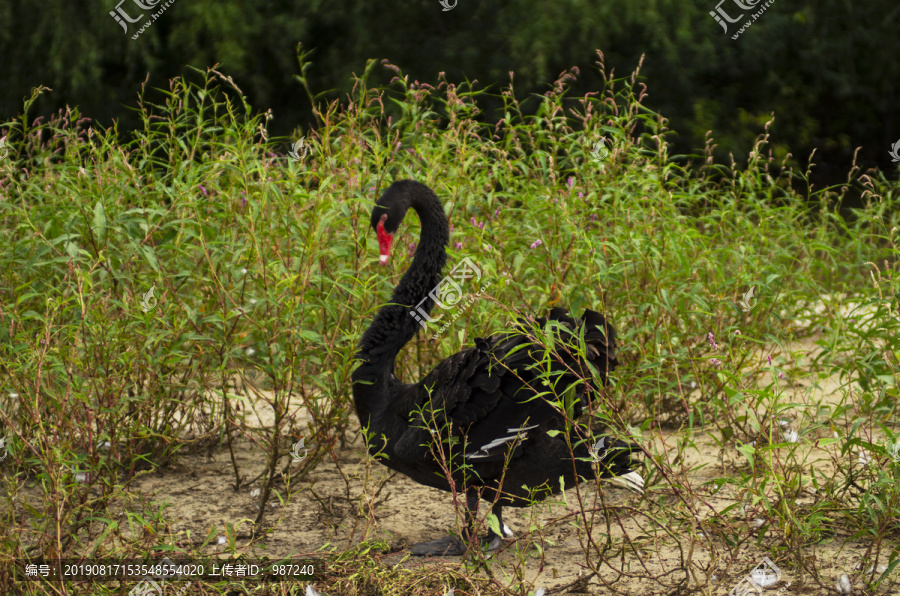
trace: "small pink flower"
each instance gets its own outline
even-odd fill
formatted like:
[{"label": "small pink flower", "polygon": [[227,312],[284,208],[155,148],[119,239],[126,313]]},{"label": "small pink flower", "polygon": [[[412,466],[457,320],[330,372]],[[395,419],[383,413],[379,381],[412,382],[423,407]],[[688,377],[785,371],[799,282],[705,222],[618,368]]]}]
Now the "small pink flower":
[{"label": "small pink flower", "polygon": [[539,246],[542,245],[542,241],[539,239],[532,243],[530,248],[533,249],[534,249]]},{"label": "small pink flower", "polygon": [[779,372],[779,379],[783,379],[784,377],[783,372]]},{"label": "small pink flower", "polygon": [[583,196],[584,196],[582,192],[579,192],[578,195],[579,198],[583,198]]},{"label": "small pink flower", "polygon": [[719,366],[723,363],[717,358],[714,358],[710,359],[710,364],[712,364],[714,366]]},{"label": "small pink flower", "polygon": [[454,248],[458,250],[458,249],[462,249],[463,245],[461,242],[458,242],[454,243]]},{"label": "small pink flower", "polygon": [[567,182],[568,188],[570,189],[573,187],[574,183],[574,177],[570,177],[572,176],[568,177]]},{"label": "small pink flower", "polygon": [[207,189],[201,184],[198,186],[203,195],[206,196],[208,195]]},{"label": "small pink flower", "polygon": [[713,333],[709,332],[707,338],[711,346],[714,350],[718,350],[718,346],[714,339]]},{"label": "small pink flower", "polygon": [[768,355],[767,358],[767,362],[769,366],[771,366],[772,358],[771,360],[771,355]]}]

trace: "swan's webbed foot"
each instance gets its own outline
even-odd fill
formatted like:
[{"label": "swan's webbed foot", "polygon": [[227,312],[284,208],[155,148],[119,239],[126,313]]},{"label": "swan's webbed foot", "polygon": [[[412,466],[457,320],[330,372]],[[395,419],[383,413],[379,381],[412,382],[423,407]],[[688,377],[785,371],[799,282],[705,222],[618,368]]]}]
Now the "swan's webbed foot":
[{"label": "swan's webbed foot", "polygon": [[412,556],[458,556],[464,554],[466,549],[464,544],[456,536],[448,536],[441,539],[415,544],[410,550]]},{"label": "swan's webbed foot", "polygon": [[[456,536],[449,536],[433,541],[414,544],[410,551],[413,556],[462,556],[467,552],[468,545]],[[490,552],[496,551],[502,544],[502,539],[491,531],[487,536],[478,538],[483,551]]]},{"label": "swan's webbed foot", "polygon": [[[464,540],[452,535],[444,538],[428,542],[415,544],[410,550],[411,554],[415,556],[463,556],[468,549],[468,543],[474,539],[475,527],[475,516],[478,508],[479,496],[477,490],[470,490],[466,492],[467,504],[467,527],[464,531]],[[491,529],[486,536],[478,538],[481,549],[485,552],[493,552],[500,548],[504,539]],[[491,512],[496,516],[502,536],[508,538],[514,537],[512,532],[502,521],[502,507],[501,503],[495,503]]]},{"label": "swan's webbed foot", "polygon": [[632,471],[620,476],[615,476],[609,479],[610,482],[637,493],[642,494],[644,493],[644,480],[642,476],[636,472]]}]

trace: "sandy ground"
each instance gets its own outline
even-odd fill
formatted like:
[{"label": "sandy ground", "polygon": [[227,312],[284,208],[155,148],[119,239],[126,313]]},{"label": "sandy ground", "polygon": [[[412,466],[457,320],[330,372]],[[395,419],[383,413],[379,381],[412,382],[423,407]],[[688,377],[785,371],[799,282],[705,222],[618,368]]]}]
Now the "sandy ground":
[{"label": "sandy ground", "polygon": [[[666,480],[649,461],[645,468],[650,481],[643,497],[605,483],[598,488],[587,484],[529,509],[505,509],[504,519],[516,536],[488,561],[496,580],[506,584],[514,574],[547,589],[547,594],[742,594],[733,591],[766,556],[760,546],[774,545],[773,533],[764,532],[775,520],[728,485],[704,484],[716,477],[749,473],[748,461],[733,446],[722,450],[711,435],[694,434],[694,445],[675,460],[682,431],[646,436],[645,447],[657,461],[667,461],[674,474]],[[128,485],[130,494],[163,509],[170,526],[143,535],[148,544],[172,542],[196,547],[212,536],[209,553],[229,551],[220,541],[228,524],[233,525],[236,551],[255,556],[298,557],[341,551],[363,540],[380,540],[387,544],[381,560],[411,567],[457,565],[461,559],[423,559],[409,557],[407,548],[414,543],[439,538],[458,525],[452,495],[418,485],[384,468],[365,454],[356,426],[349,431],[356,441],[329,454],[318,452],[313,444],[306,460],[292,464],[289,489],[284,478],[277,478],[258,536],[252,536],[252,522],[258,511],[260,476],[268,457],[260,445],[244,439],[234,443],[234,463],[227,448],[180,455],[172,464],[141,476]],[[844,573],[853,579],[861,566],[888,564],[886,553],[876,563],[864,545],[851,539],[850,530],[837,529],[804,554],[820,573],[825,587],[794,567],[792,553],[783,554],[779,581],[761,594],[838,594],[833,582]],[[777,381],[795,405],[782,432],[798,431],[797,459],[825,474],[834,473],[836,446],[818,448],[816,440],[829,437],[835,430],[811,427],[808,413],[823,406],[836,406],[846,399],[839,377],[808,376]],[[803,370],[818,349],[815,336],[779,350],[783,358],[796,351],[797,359],[782,360],[782,367]],[[264,428],[273,422],[265,393],[247,397],[255,402],[246,422]],[[807,487],[791,507],[808,509],[815,501],[815,492]],[[743,542],[735,557],[723,539],[725,534]],[[673,492],[680,481],[694,489],[684,499]],[[878,594],[900,594],[897,583],[882,588]],[[609,541],[615,546],[602,557],[596,551]],[[886,465],[882,462],[850,461],[852,466]],[[324,596],[339,596],[326,585],[318,586]],[[243,482],[235,489],[235,465]],[[852,594],[865,594],[858,580]],[[624,557],[618,549],[623,543],[628,544]],[[596,573],[586,566],[587,558],[595,565]],[[290,455],[281,458],[281,467],[288,464]]]},{"label": "sandy ground", "polygon": [[[519,566],[525,577],[553,593],[604,594],[613,593],[600,583],[609,582],[623,594],[729,593],[765,555],[755,544],[771,545],[771,537],[759,535],[771,521],[760,507],[739,508],[744,501],[727,485],[719,490],[703,482],[747,468],[745,459],[735,450],[723,451],[711,438],[695,434],[696,449],[686,449],[676,470],[683,470],[694,490],[694,498],[686,501],[673,496],[669,484],[657,474],[644,497],[604,483],[601,503],[595,486],[582,485],[580,495],[590,514],[581,517],[578,492],[573,489],[551,501],[526,509],[506,509],[505,520],[517,537],[492,558],[499,579]],[[443,565],[445,560],[410,558],[405,549],[415,542],[437,538],[458,526],[452,495],[418,485],[368,459],[359,440],[313,465],[313,457],[292,466],[298,475],[311,466],[303,482],[294,481],[289,499],[284,481],[275,482],[284,502],[272,495],[263,526],[271,530],[251,543],[251,522],[257,511],[256,484],[234,488],[235,474],[228,451],[183,456],[173,465],[137,479],[131,490],[158,503],[167,503],[168,532],[185,541],[189,531],[196,545],[215,528],[220,535],[225,524],[235,524],[238,551],[269,556],[298,556],[344,549],[362,540],[382,540],[390,546],[383,561],[408,565]],[[808,553],[829,580],[830,589],[820,588],[810,576],[781,569],[781,581],[764,592],[774,594],[837,594],[832,582],[845,572],[852,577],[866,555],[865,548],[839,531]],[[822,429],[807,434],[802,427],[802,409],[813,404],[837,404],[844,399],[837,376],[811,381],[783,381],[782,385],[798,408],[783,431],[801,430],[798,447],[822,474],[833,470],[834,449],[817,449],[813,442],[830,434]],[[575,526],[593,525],[591,536],[602,545],[608,533],[617,544],[626,538],[633,547],[625,559],[613,557],[599,568],[599,579],[585,566],[586,533]],[[695,519],[714,525],[719,514],[743,528],[746,543],[734,560],[718,537],[706,535]],[[242,476],[252,479],[262,472],[267,454],[246,442],[238,442],[235,457]],[[646,447],[658,457],[672,462],[680,435],[671,433],[647,438]],[[360,505],[364,491],[368,494],[381,482],[385,483],[372,516],[367,517]],[[786,347],[811,356],[817,349],[814,338]],[[794,504],[797,508],[811,507],[815,494],[807,490]],[[267,424],[272,411],[261,405],[256,410],[260,424]]]}]

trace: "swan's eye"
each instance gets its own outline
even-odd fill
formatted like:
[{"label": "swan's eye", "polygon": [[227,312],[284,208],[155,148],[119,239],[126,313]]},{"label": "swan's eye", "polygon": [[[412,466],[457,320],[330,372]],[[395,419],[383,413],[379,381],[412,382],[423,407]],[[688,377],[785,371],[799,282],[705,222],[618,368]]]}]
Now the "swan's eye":
[{"label": "swan's eye", "polygon": [[387,214],[383,214],[381,217],[381,221],[383,222],[386,221],[387,217]]}]

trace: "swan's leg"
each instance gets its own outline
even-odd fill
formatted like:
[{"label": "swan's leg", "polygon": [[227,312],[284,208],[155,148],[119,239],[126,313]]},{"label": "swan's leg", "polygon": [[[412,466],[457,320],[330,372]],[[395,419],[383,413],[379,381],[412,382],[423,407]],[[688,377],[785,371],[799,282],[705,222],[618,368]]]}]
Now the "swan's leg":
[{"label": "swan's leg", "polygon": [[[492,509],[492,513],[497,517],[499,525],[501,532],[501,538],[512,538],[514,535],[512,531],[509,527],[504,524],[502,517],[502,504],[498,502],[494,505]],[[496,535],[492,530],[490,534]]]},{"label": "swan's leg", "polygon": [[[467,547],[466,542],[470,542],[476,537],[474,528],[477,515],[479,500],[478,490],[471,489],[466,492],[466,526],[464,530],[465,543],[455,536],[448,536],[444,538],[428,542],[415,544],[411,549],[411,554],[415,556],[459,556],[465,554]],[[488,551],[495,551],[502,543],[502,538],[489,529],[487,536],[479,538],[479,545]],[[492,512],[498,517],[502,533],[507,531],[502,521],[501,512],[502,506],[498,504],[493,507]]]},{"label": "swan's leg", "polygon": [[497,550],[502,544],[502,539],[505,534],[506,536],[507,529],[502,520],[502,506],[500,503],[496,503],[492,509],[492,514],[496,516],[499,523],[501,535],[498,535],[489,525],[487,535],[481,538],[481,543],[482,547],[489,551]]},{"label": "swan's leg", "polygon": [[[503,537],[512,537],[512,532],[504,524],[502,518],[502,505],[498,502],[492,508],[491,512],[497,517],[501,533],[500,535],[496,534],[489,526],[487,535],[480,537],[480,544],[483,550],[490,552],[497,550],[502,544]],[[477,515],[479,500],[479,494],[475,490],[467,492],[467,541],[471,542],[475,536],[475,522]]]},{"label": "swan's leg", "polygon": [[475,526],[480,500],[477,490],[469,489],[466,493],[466,534],[465,539],[470,542],[475,536]]}]

